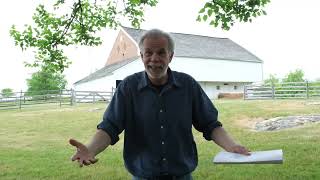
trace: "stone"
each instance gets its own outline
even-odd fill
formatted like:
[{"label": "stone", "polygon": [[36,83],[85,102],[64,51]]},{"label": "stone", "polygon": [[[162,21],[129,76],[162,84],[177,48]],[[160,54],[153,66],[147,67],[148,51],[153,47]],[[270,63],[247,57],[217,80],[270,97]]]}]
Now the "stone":
[{"label": "stone", "polygon": [[274,118],[263,121],[256,123],[255,128],[255,130],[260,131],[271,131],[278,130],[295,127],[304,125],[310,123],[315,123],[320,122],[320,115],[302,115],[300,116],[296,116],[278,117]]}]

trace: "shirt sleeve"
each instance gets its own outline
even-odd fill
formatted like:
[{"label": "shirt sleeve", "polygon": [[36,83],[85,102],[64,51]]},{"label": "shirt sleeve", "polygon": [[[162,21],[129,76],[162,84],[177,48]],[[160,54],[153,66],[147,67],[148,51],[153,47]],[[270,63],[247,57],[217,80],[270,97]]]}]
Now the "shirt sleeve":
[{"label": "shirt sleeve", "polygon": [[199,131],[203,133],[203,137],[207,140],[212,140],[211,135],[212,132],[214,128],[223,126],[222,125],[222,123],[218,121],[218,112],[212,102],[209,98],[205,93],[199,84],[194,80],[193,79],[192,86],[192,91],[193,95],[192,104],[192,110],[193,126]]},{"label": "shirt sleeve", "polygon": [[116,90],[114,95],[103,116],[103,120],[97,125],[97,129],[101,129],[103,130],[110,136],[111,140],[111,145],[113,145],[117,142],[119,141],[119,135],[124,129],[124,125],[126,117],[126,106],[127,102],[126,102],[124,82],[121,82]]}]

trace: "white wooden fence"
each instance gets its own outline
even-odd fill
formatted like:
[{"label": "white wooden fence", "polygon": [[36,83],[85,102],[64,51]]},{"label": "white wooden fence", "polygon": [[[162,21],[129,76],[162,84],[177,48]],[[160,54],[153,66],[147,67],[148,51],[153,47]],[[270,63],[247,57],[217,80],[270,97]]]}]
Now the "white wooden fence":
[{"label": "white wooden fence", "polygon": [[246,100],[259,99],[303,99],[316,98],[320,98],[320,81],[318,82],[311,82],[305,81],[307,82],[292,82],[286,83],[255,85],[248,85],[244,87],[244,99]]},{"label": "white wooden fence", "polygon": [[33,92],[15,92],[9,95],[5,95],[0,93],[0,109],[20,109],[26,107],[31,107],[35,105],[48,104],[58,104],[59,106],[66,105],[74,105],[77,103],[96,103],[101,102],[106,103],[110,101],[113,95],[114,91],[109,92],[97,91],[77,91],[70,89],[72,90],[52,90]]}]

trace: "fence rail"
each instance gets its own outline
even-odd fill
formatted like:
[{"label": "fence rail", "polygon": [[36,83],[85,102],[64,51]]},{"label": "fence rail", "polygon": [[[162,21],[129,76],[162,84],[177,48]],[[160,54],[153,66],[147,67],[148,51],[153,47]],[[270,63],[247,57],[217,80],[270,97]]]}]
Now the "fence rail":
[{"label": "fence rail", "polygon": [[58,104],[59,106],[66,105],[74,105],[77,103],[88,103],[109,102],[113,96],[113,92],[95,91],[78,91],[72,90],[52,90],[32,92],[15,92],[9,95],[1,94],[0,92],[0,110],[5,109],[20,109],[26,107],[31,107],[36,105],[47,104]]},{"label": "fence rail", "polygon": [[252,85],[248,85],[244,87],[244,99],[246,100],[257,99],[301,99],[316,98],[320,97],[320,81],[316,82],[311,82],[308,81],[304,82],[294,82],[282,83],[274,84]]}]

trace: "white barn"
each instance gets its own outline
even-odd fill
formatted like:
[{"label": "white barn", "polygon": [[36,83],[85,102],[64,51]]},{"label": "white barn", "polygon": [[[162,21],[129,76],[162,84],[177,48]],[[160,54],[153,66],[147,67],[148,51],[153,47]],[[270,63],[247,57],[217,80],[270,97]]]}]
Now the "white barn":
[{"label": "white barn", "polygon": [[[170,33],[175,42],[175,52],[173,60],[168,66],[175,71],[185,72],[195,78],[200,84],[204,90],[211,99],[216,99],[220,93],[237,94],[243,93],[244,85],[250,84],[254,82],[258,82],[263,80],[263,61],[244,48],[227,38],[220,38],[178,33]],[[144,30],[122,27],[119,31],[118,36],[111,51],[107,61],[105,67],[74,83],[75,90],[102,91],[110,91],[116,87],[116,80],[122,80],[127,76],[145,69],[139,54],[138,42]]]}]

